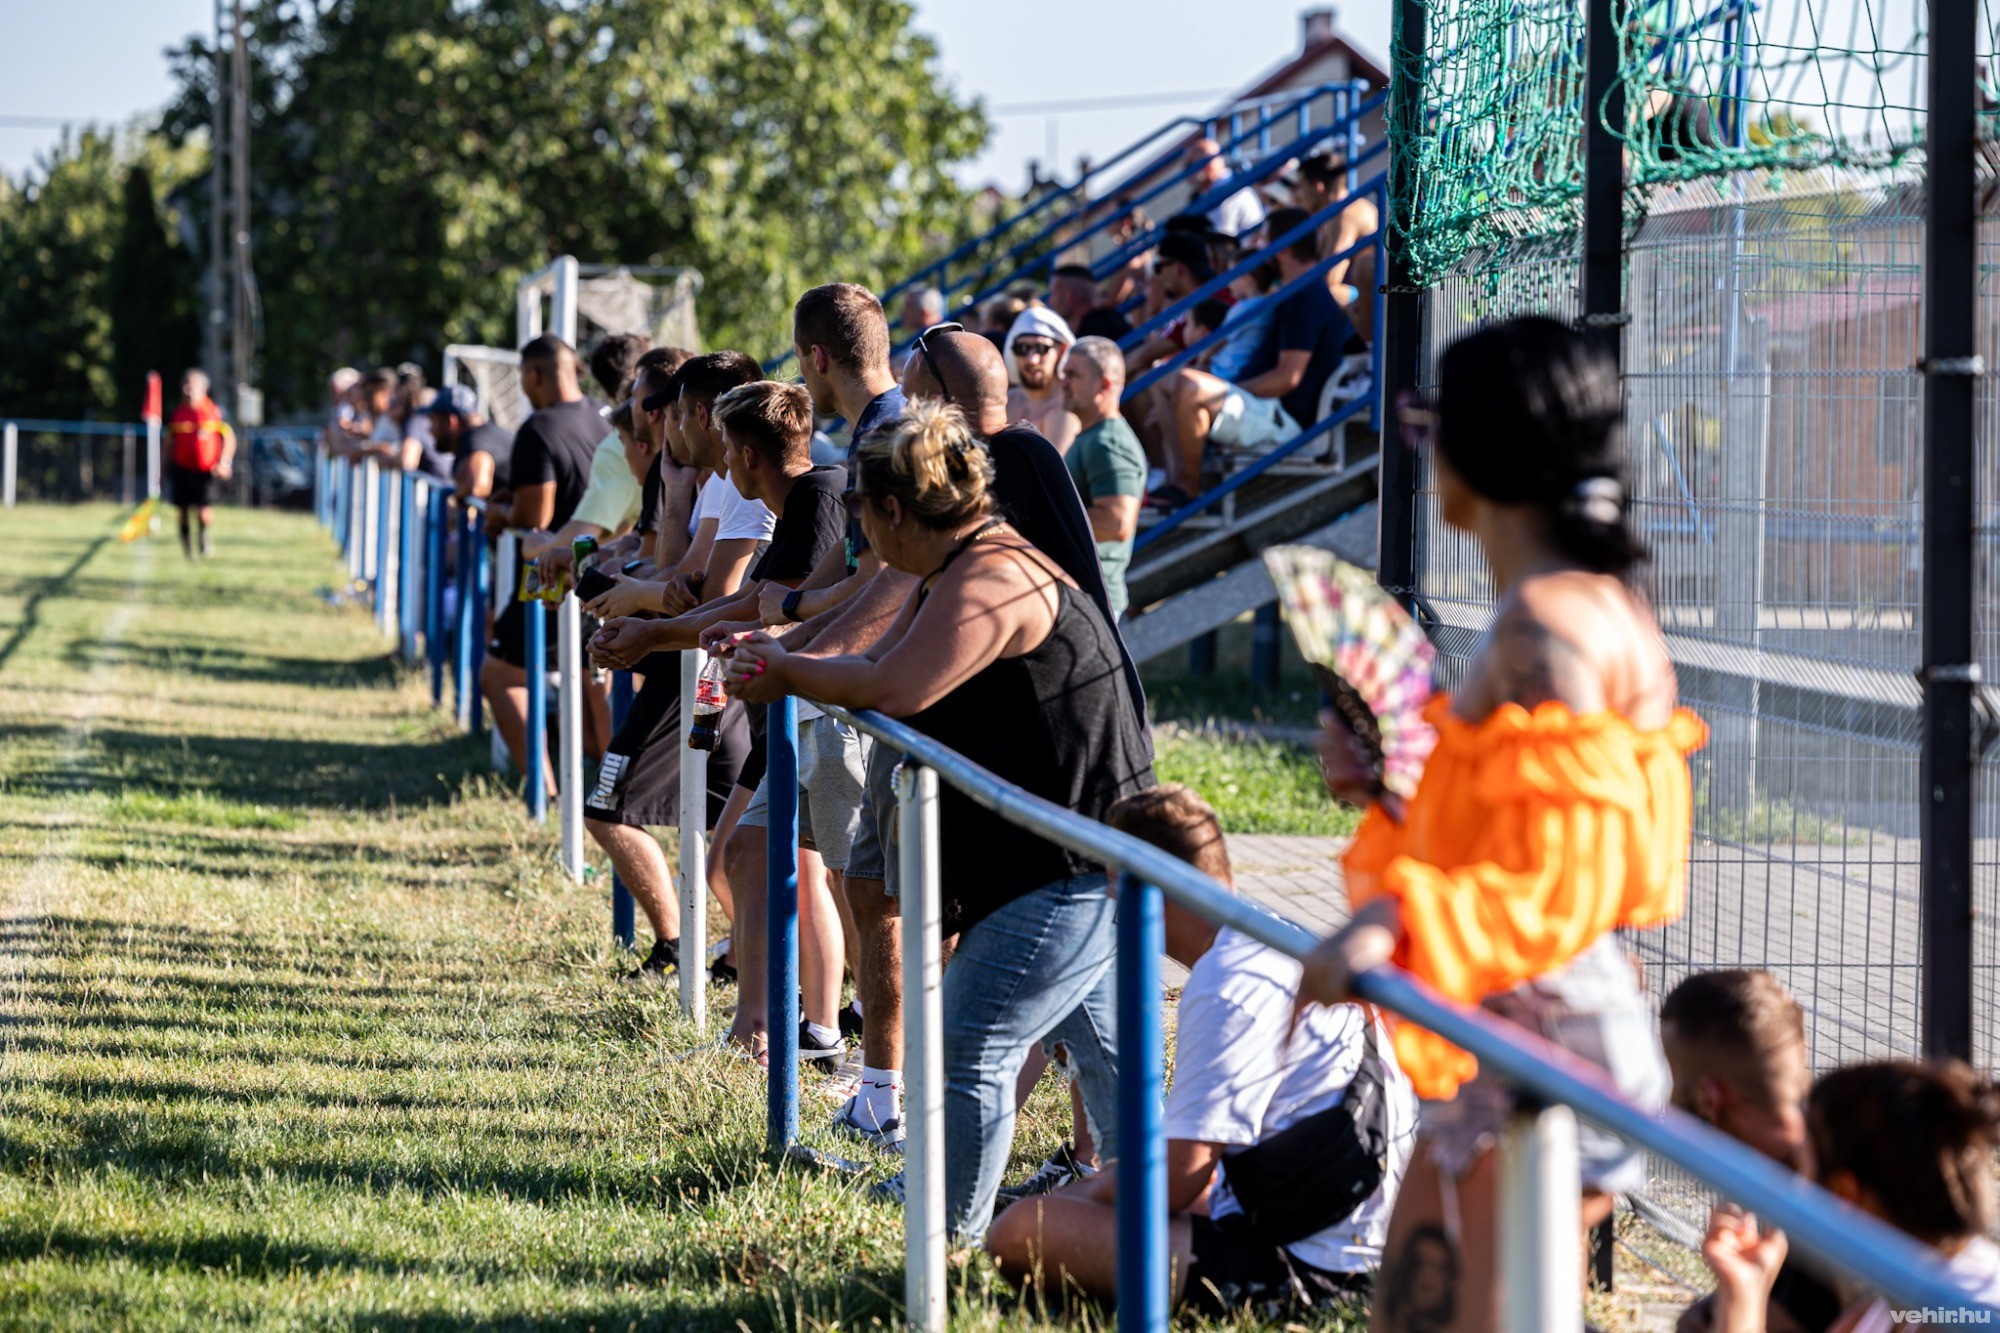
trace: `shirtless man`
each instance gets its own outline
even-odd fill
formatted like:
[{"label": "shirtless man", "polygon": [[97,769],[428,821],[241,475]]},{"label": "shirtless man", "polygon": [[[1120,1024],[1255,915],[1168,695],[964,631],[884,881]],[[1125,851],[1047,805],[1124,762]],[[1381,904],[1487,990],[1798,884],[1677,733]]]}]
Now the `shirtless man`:
[{"label": "shirtless man", "polygon": [[[1331,290],[1362,342],[1372,341],[1376,278],[1373,246],[1331,266],[1326,276]],[[1348,196],[1348,166],[1338,154],[1324,153],[1302,159],[1298,173],[1300,205],[1315,214]],[[1379,210],[1371,198],[1356,198],[1319,228],[1319,256],[1322,260],[1374,235],[1380,228]]]},{"label": "shirtless man", "polygon": [[1060,377],[1063,361],[1075,337],[1065,319],[1045,306],[1030,306],[1015,319],[1007,333],[1004,350],[1014,367],[1020,384],[1009,392],[1007,411],[1010,421],[1026,421],[1053,443],[1059,452],[1066,452],[1080,430],[1080,420],[1068,407]]}]

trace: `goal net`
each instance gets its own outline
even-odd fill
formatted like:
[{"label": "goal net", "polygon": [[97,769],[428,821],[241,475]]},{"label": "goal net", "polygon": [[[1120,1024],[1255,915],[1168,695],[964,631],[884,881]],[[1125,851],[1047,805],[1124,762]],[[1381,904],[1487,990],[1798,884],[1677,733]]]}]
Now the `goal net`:
[{"label": "goal net", "polygon": [[519,353],[513,349],[454,344],[445,349],[443,361],[443,384],[464,385],[474,390],[482,417],[511,431],[518,428],[532,410],[521,389],[519,375]]}]

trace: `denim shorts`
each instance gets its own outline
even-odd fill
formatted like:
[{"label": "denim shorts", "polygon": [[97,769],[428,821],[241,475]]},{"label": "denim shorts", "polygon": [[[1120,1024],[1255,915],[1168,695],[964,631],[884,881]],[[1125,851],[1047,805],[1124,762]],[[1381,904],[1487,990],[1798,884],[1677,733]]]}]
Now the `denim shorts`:
[{"label": "denim shorts", "polygon": [[[1653,1008],[1642,987],[1636,965],[1616,935],[1607,933],[1564,967],[1486,1000],[1483,1007],[1606,1071],[1623,1097],[1655,1114],[1666,1104],[1671,1087]],[[1514,1107],[1513,1093],[1503,1081],[1482,1071],[1449,1101],[1423,1102],[1421,1126],[1434,1161],[1448,1174],[1461,1176],[1498,1137]],[[1578,1121],[1578,1143],[1582,1181],[1586,1187],[1613,1193],[1634,1193],[1646,1185],[1644,1152],[1590,1123]]]},{"label": "denim shorts", "polygon": [[868,756],[861,813],[846,872],[847,878],[876,880],[883,883],[886,897],[898,897],[899,872],[896,838],[897,803],[895,785],[895,773],[904,756],[888,745],[874,744]]},{"label": "denim shorts", "polygon": [[[864,775],[870,754],[876,747],[871,739],[827,714],[801,723],[798,732],[799,819],[801,844],[818,852],[830,870],[847,871],[862,815]],[[762,828],[769,826],[768,777],[757,785],[751,801],[739,820],[739,827]]]}]

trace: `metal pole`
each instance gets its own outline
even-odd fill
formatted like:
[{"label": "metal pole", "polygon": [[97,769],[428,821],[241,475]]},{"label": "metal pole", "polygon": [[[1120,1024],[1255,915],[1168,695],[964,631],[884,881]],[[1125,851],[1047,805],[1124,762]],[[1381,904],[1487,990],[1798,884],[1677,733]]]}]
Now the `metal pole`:
[{"label": "metal pole", "polygon": [[136,441],[133,432],[128,429],[121,433],[121,475],[120,502],[124,505],[136,504]]},{"label": "metal pole", "polygon": [[145,423],[147,439],[147,498],[156,500],[161,492],[160,444],[162,424],[158,418],[148,417]]},{"label": "metal pole", "polygon": [[213,52],[212,87],[214,91],[211,121],[211,149],[207,325],[204,331],[204,364],[216,396],[226,398],[233,379],[225,352],[227,274],[226,249],[229,194],[225,177],[230,121],[228,110],[234,86],[228,67],[224,43],[225,0],[217,0],[213,7],[215,40]]},{"label": "metal pole", "polygon": [[552,266],[553,288],[551,299],[551,321],[557,334],[574,349],[577,345],[578,323],[578,290],[580,278],[578,261],[571,255],[557,257]]},{"label": "metal pole", "polygon": [[768,1145],[773,1152],[783,1153],[798,1137],[798,1083],[797,1050],[799,1021],[796,700],[788,696],[769,706],[767,717],[767,824]]},{"label": "metal pole", "polygon": [[1424,300],[1408,248],[1408,223],[1414,218],[1419,184],[1415,145],[1423,130],[1423,64],[1426,36],[1425,0],[1398,0],[1391,51],[1392,72],[1388,114],[1392,145],[1382,242],[1386,280],[1381,287],[1381,380],[1377,387],[1382,421],[1379,478],[1378,580],[1388,590],[1412,596],[1416,590],[1416,500],[1419,484],[1419,460],[1394,439],[1393,407],[1400,392],[1415,389],[1419,381]]},{"label": "metal pole", "polygon": [[1253,615],[1250,681],[1253,693],[1271,694],[1277,690],[1280,676],[1282,627],[1278,603],[1272,602],[1256,609]]},{"label": "metal pole", "polygon": [[707,885],[707,752],[691,748],[686,742],[692,723],[697,682],[708,658],[698,649],[687,649],[680,653],[680,820],[679,849],[681,936],[680,997],[683,1011],[698,1030],[706,1027]]},{"label": "metal pole", "polygon": [[938,781],[935,771],[906,760],[897,771],[899,879],[903,922],[902,953],[903,1034],[905,1058],[905,1298],[907,1326],[925,1333],[944,1333],[948,1284],[946,1245],[942,1024],[941,897],[938,840]]},{"label": "metal pole", "polygon": [[547,733],[546,603],[536,599],[524,603],[526,625],[525,668],[527,705],[525,760],[525,800],[530,819],[537,824],[546,823],[547,807],[546,751]]},{"label": "metal pole", "polygon": [[485,615],[490,602],[493,575],[491,553],[485,539],[479,511],[467,511],[467,521],[474,573],[471,584],[460,601],[470,603],[464,614],[465,691],[461,704],[467,734],[476,735],[484,722],[481,675],[486,648]]},{"label": "metal pole", "polygon": [[1975,70],[1978,46],[1976,7],[1959,0],[1930,0],[1929,106],[1926,154],[1924,413],[1922,597],[1921,914],[1923,945],[1923,1045],[1926,1056],[1973,1058],[1972,995],[1975,736],[1973,708],[1979,673],[1974,647],[1975,421],[1977,379],[1984,371],[1977,349],[1978,250],[1975,159],[1978,109]]},{"label": "metal pole", "polygon": [[1157,887],[1130,875],[1122,875],[1117,919],[1116,1004],[1120,1066],[1118,1083],[1117,1306],[1119,1333],[1157,1333],[1166,1329],[1169,1311],[1166,1184],[1162,1115],[1164,1034],[1162,1020],[1161,960],[1164,952],[1163,896]]},{"label": "metal pole", "polygon": [[1576,1123],[1569,1107],[1557,1105],[1545,1108],[1522,1108],[1510,1117],[1499,1149],[1500,1184],[1495,1223],[1500,1243],[1500,1274],[1503,1306],[1501,1326],[1508,1330],[1533,1330],[1537,1333],[1581,1333],[1580,1186]]},{"label": "metal pole", "polygon": [[474,659],[484,627],[482,590],[485,543],[479,529],[479,514],[468,506],[461,506],[458,539],[458,584],[457,623],[454,647],[454,695],[458,724],[468,735],[476,730],[476,675]]},{"label": "metal pole", "polygon": [[397,515],[390,471],[378,465],[376,493],[377,513],[374,579],[374,612],[378,630],[385,635],[389,634],[394,620],[394,599],[397,573],[395,563],[398,552],[396,527]]},{"label": "metal pole", "polygon": [[591,688],[582,659],[580,629],[580,605],[573,590],[565,594],[557,609],[559,660],[558,704],[560,725],[558,787],[562,864],[574,882],[582,882],[584,867],[582,724],[584,689]]},{"label": "metal pole", "polygon": [[1623,144],[1620,138],[1626,119],[1624,85],[1619,76],[1620,53],[1619,0],[1589,0],[1586,47],[1584,218],[1583,222],[1582,327],[1616,356],[1621,351],[1621,329],[1629,318],[1624,311],[1623,274]]},{"label": "metal pole", "polygon": [[17,501],[18,445],[18,428],[14,422],[6,422],[0,429],[0,504],[7,508],[15,508]]},{"label": "metal pole", "polygon": [[[614,861],[611,891],[611,914],[614,941],[621,947],[632,948],[635,936],[635,904],[627,887],[618,873]],[[632,677],[630,671],[618,670],[612,672],[609,704],[613,734],[622,728],[628,714],[633,695]],[[683,968],[683,984],[687,969]],[[681,837],[685,845],[685,833]]]},{"label": "metal pole", "polygon": [[445,608],[449,544],[450,497],[448,493],[436,487],[429,487],[428,553],[426,563],[424,643],[430,673],[431,695],[433,708],[442,706],[445,693],[445,666],[448,644],[448,626]]},{"label": "metal pole", "polygon": [[[516,597],[516,590],[521,578],[521,564],[518,535],[512,531],[505,531],[501,534],[489,567],[489,594],[493,624],[504,614],[508,603]],[[489,733],[490,758],[495,772],[505,772],[511,760],[498,728],[490,728]]]},{"label": "metal pole", "polygon": [[415,474],[405,471],[400,473],[397,522],[398,555],[399,565],[395,589],[398,648],[404,663],[413,665],[416,660],[416,628],[415,611],[420,570],[421,549],[418,539],[421,528]]}]

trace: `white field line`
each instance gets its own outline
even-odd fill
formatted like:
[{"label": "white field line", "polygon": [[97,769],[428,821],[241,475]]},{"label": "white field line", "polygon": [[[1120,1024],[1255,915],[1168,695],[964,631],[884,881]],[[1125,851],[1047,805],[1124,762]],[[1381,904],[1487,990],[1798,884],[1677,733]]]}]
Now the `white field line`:
[{"label": "white field line", "polygon": [[[43,838],[40,850],[0,906],[0,925],[8,928],[9,943],[0,943],[0,1064],[0,1077],[11,1073],[15,1059],[17,1018],[25,1008],[27,967],[47,902],[62,888],[80,844],[84,817],[73,809],[60,812]],[[90,666],[68,696],[68,706],[62,710],[67,719],[57,753],[56,771],[64,778],[75,779],[72,790],[88,787],[85,765],[91,724],[102,709],[112,680],[108,654],[118,646],[140,607],[135,595],[141,590],[153,565],[153,545],[144,541],[135,544],[135,565],[129,597],[118,604],[103,622],[97,643],[90,650]]]}]

